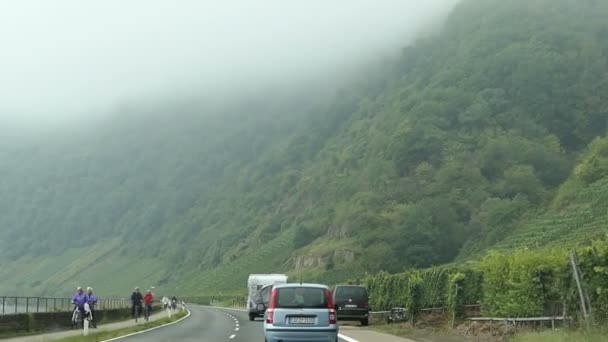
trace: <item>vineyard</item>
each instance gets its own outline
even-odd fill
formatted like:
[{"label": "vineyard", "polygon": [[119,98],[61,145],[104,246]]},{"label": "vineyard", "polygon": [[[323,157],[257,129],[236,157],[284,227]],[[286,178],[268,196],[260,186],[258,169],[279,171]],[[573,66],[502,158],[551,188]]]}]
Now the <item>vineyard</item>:
[{"label": "vineyard", "polygon": [[[240,258],[236,261],[221,267],[213,271],[203,272],[192,277],[187,283],[181,284],[177,290],[181,293],[195,293],[209,295],[213,295],[220,292],[224,294],[239,295],[245,292],[247,282],[247,278],[250,273],[273,273],[275,269],[283,269],[287,266],[282,264],[289,258],[289,254],[292,249],[291,245],[293,242],[294,230],[283,232],[279,237],[265,244],[263,249],[258,246],[251,246],[255,249],[248,258]],[[212,290],[222,289],[218,291],[212,291]]]},{"label": "vineyard", "polygon": [[[462,318],[465,304],[480,304],[483,315],[498,317],[532,317],[544,315],[555,316],[566,314],[576,319],[581,317],[581,308],[572,266],[569,262],[569,251],[562,248],[548,248],[541,250],[520,250],[510,254],[495,252],[475,263],[445,267],[411,271],[399,274],[381,273],[367,278],[365,282],[370,291],[371,305],[374,310],[385,310],[397,306],[405,306],[413,317],[417,317],[422,307],[447,307],[449,314]],[[599,240],[587,247],[578,247],[577,251],[582,287],[588,297],[593,318],[603,322],[608,316],[608,241]]]},{"label": "vineyard", "polygon": [[608,225],[608,211],[605,205],[608,201],[608,179],[604,179],[585,187],[576,189],[571,195],[565,193],[568,189],[565,185],[553,205],[548,211],[529,221],[525,220],[504,240],[494,247],[500,250],[507,250],[515,248],[536,248],[540,246],[563,246],[572,247],[582,241],[590,241],[601,237],[606,234]]}]

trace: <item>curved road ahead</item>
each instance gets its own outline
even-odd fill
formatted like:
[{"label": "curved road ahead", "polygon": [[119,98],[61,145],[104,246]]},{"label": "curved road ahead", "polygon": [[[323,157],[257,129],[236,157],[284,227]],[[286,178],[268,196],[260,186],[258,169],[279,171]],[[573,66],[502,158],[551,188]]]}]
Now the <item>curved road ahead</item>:
[{"label": "curved road ahead", "polygon": [[[164,342],[168,341],[191,342],[220,342],[224,341],[255,342],[264,340],[262,322],[260,317],[253,322],[249,321],[246,312],[235,310],[214,308],[190,305],[191,316],[176,324],[119,340],[126,342]],[[366,331],[375,335],[371,336],[350,338],[346,340],[340,339],[341,342],[399,342],[408,340]],[[357,334],[357,331],[348,330],[348,335]],[[342,329],[341,333],[346,332]]]},{"label": "curved road ahead", "polygon": [[195,341],[199,342],[232,341],[248,342],[251,341],[263,341],[262,324],[261,320],[250,322],[245,312],[236,311],[225,309],[219,309],[190,305],[188,308],[191,313],[190,317],[174,325],[158,329],[145,333],[125,338],[120,340],[126,342],[145,342],[153,341],[157,342],[174,341],[186,342]]}]

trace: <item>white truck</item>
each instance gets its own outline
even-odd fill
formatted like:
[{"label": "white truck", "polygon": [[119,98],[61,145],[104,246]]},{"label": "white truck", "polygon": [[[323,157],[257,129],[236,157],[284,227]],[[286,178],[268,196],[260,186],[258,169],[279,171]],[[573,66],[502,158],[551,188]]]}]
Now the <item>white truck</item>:
[{"label": "white truck", "polygon": [[251,274],[248,279],[247,287],[248,285],[248,312],[250,321],[254,321],[256,317],[263,317],[266,309],[268,298],[265,298],[269,292],[268,290],[271,289],[272,285],[283,284],[287,283],[288,276],[283,274]]}]

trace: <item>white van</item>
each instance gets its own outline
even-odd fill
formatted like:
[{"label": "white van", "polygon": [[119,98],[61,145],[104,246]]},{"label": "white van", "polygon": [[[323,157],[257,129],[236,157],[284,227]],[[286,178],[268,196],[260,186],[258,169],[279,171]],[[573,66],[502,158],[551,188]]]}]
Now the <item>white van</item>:
[{"label": "white van", "polygon": [[[248,310],[249,318],[252,322],[257,317],[263,317],[266,309],[265,305],[259,305],[264,303],[264,295],[260,290],[269,285],[286,284],[287,282],[288,276],[281,274],[251,274],[248,279]],[[269,291],[262,291],[267,292]]]}]

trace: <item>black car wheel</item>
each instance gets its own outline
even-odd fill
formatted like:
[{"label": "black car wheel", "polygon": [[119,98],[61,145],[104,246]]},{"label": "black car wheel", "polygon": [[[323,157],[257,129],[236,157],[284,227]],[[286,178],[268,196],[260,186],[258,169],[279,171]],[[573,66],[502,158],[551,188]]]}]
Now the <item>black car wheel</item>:
[{"label": "black car wheel", "polygon": [[365,319],[361,320],[361,325],[364,326],[368,326],[368,319]]}]

